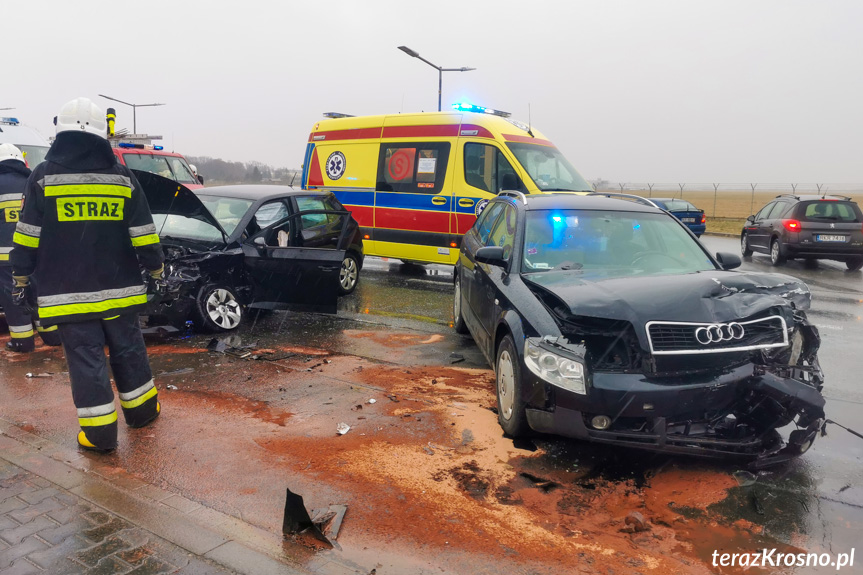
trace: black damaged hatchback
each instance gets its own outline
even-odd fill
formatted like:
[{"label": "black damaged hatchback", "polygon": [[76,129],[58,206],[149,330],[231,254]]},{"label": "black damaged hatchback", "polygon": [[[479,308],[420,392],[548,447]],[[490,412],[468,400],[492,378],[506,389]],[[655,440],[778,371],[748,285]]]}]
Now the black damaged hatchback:
[{"label": "black damaged hatchback", "polygon": [[230,331],[238,327],[249,308],[266,310],[281,309],[336,313],[338,296],[352,293],[357,284],[364,257],[362,238],[357,223],[331,193],[298,189],[285,186],[248,185],[211,187],[193,192],[176,182],[151,173],[133,170],[146,195],[164,251],[168,297],[150,299],[145,313],[149,327],[168,325],[178,329],[191,321],[199,329],[210,332]]},{"label": "black damaged hatchback", "polygon": [[809,449],[824,424],[823,376],[816,356],[821,342],[817,329],[805,318],[811,297],[807,285],[787,275],[732,271],[742,263],[736,254],[707,252],[687,228],[670,215],[638,198],[615,194],[564,195],[505,192],[489,204],[464,238],[455,272],[454,325],[459,333],[470,333],[495,371],[500,425],[508,435],[517,436],[533,430],[579,439],[670,453],[746,459],[756,468],[796,457]]}]

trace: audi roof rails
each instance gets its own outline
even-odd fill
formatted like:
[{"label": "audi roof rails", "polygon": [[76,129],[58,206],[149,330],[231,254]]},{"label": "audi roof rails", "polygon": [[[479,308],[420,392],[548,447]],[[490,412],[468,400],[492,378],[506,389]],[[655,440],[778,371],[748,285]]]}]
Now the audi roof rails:
[{"label": "audi roof rails", "polygon": [[799,196],[798,196],[794,194],[780,194],[775,197],[777,198],[784,197],[788,197],[793,198],[798,200],[800,199]]},{"label": "audi roof rails", "polygon": [[657,208],[659,207],[650,200],[637,195],[609,192],[593,192],[586,195],[591,196],[601,196],[611,198],[621,199],[631,201],[652,207]]},{"label": "audi roof rails", "polygon": [[502,190],[497,196],[512,197],[518,199],[520,199],[523,205],[527,205],[526,198],[525,194],[523,192],[512,190]]}]

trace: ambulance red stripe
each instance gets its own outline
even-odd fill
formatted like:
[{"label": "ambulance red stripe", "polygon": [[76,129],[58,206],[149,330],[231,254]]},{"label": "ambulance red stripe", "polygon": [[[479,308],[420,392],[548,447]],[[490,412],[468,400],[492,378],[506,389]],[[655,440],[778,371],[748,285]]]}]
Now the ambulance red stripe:
[{"label": "ambulance red stripe", "polygon": [[554,147],[554,144],[548,140],[526,136],[503,134],[504,139],[508,141],[523,143],[536,144]]},{"label": "ambulance red stripe", "polygon": [[381,128],[359,128],[357,129],[352,129],[312,132],[309,137],[309,142],[315,142],[339,140],[366,139],[378,139],[381,135]]},{"label": "ambulance red stripe", "polygon": [[385,208],[375,208],[375,227],[426,232],[449,233],[450,214],[446,212],[439,212],[424,210],[416,210]]},{"label": "ambulance red stripe", "polygon": [[454,137],[459,135],[459,124],[448,124],[446,125],[429,125],[407,126],[389,126],[383,128],[383,138],[412,138],[435,137]]},{"label": "ambulance red stripe", "polygon": [[350,211],[353,217],[361,227],[374,227],[374,208],[369,206],[361,206],[344,204],[346,210]]},{"label": "ambulance red stripe", "polygon": [[[470,124],[462,124],[460,128],[460,136],[466,136],[473,137],[494,138],[493,134],[487,129],[481,126]],[[468,133],[476,130],[477,134],[470,134]]]}]

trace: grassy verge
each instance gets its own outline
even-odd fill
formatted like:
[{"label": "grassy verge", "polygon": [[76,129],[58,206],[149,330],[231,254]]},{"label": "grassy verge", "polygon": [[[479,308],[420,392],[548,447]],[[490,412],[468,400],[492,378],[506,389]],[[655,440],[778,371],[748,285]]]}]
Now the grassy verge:
[{"label": "grassy verge", "polygon": [[723,233],[728,233],[736,235],[740,235],[742,229],[745,222],[745,219],[712,219],[708,217],[706,224],[706,232]]}]

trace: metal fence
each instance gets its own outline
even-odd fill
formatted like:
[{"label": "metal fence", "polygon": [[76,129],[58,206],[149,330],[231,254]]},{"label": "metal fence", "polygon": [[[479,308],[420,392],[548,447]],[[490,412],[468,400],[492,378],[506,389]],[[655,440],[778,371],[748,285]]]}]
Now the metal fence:
[{"label": "metal fence", "polygon": [[598,191],[614,191],[639,195],[650,198],[670,198],[685,199],[703,210],[711,217],[730,218],[744,218],[754,213],[777,195],[788,194],[838,195],[850,197],[856,201],[863,203],[863,183],[771,183],[767,182],[749,183],[695,183],[687,182],[667,183],[634,182],[622,183],[600,180],[591,182]]}]

